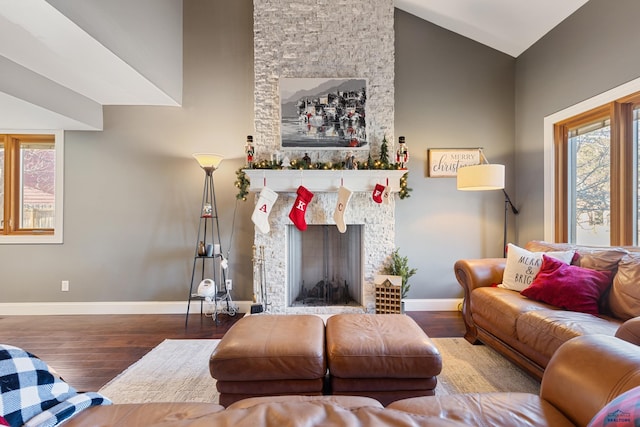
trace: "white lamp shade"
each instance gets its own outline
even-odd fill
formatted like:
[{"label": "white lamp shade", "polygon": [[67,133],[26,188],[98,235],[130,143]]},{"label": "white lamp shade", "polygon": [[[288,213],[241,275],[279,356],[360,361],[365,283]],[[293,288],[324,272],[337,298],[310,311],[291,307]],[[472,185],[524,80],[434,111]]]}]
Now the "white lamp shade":
[{"label": "white lamp shade", "polygon": [[457,170],[457,189],[464,191],[471,191],[494,190],[503,189],[505,181],[505,169],[504,165],[496,164],[481,164],[462,167]]},{"label": "white lamp shade", "polygon": [[194,153],[193,156],[198,162],[200,166],[204,169],[204,168],[208,168],[217,169],[219,165],[223,159],[223,156],[213,153]]}]

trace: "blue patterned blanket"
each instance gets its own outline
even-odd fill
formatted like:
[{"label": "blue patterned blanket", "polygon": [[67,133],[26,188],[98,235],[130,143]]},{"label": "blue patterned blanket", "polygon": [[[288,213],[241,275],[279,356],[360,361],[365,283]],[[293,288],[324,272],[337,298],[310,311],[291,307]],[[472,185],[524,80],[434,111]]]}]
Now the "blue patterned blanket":
[{"label": "blue patterned blanket", "polygon": [[55,426],[90,406],[111,404],[110,400],[98,393],[79,393],[64,381],[45,363],[37,357],[19,348],[7,345],[0,344],[0,425],[12,426],[47,427]]}]

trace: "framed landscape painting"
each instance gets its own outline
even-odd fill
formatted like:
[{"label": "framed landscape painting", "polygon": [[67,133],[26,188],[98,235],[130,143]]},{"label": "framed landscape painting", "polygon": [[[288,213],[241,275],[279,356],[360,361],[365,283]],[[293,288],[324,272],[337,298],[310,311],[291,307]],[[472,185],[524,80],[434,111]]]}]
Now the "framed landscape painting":
[{"label": "framed landscape painting", "polygon": [[311,149],[315,150],[330,149],[368,149],[366,119],[367,79],[351,78],[347,79],[329,78],[281,78],[280,83],[281,127],[281,148],[286,149]]}]

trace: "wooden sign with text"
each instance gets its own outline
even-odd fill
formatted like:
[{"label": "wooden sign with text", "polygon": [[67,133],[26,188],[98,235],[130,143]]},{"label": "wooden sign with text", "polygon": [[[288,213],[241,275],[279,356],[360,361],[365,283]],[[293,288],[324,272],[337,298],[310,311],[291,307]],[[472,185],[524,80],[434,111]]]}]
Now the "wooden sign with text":
[{"label": "wooden sign with text", "polygon": [[428,149],[428,177],[456,177],[458,168],[465,166],[475,165],[480,164],[480,150],[476,148],[474,149]]}]

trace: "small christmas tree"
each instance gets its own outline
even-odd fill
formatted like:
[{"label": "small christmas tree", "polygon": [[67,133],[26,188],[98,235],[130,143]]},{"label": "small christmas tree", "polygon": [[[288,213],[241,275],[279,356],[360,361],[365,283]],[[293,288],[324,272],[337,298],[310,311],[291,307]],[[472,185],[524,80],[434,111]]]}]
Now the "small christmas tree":
[{"label": "small christmas tree", "polygon": [[380,161],[385,168],[389,163],[388,152],[388,144],[386,138],[386,134],[383,138],[380,149]]},{"label": "small christmas tree", "polygon": [[383,267],[383,272],[390,275],[401,276],[402,280],[401,285],[401,297],[406,298],[411,285],[408,282],[409,278],[416,274],[417,270],[416,268],[410,268],[408,264],[408,257],[399,255],[399,248],[396,248],[392,253],[387,265]]}]

